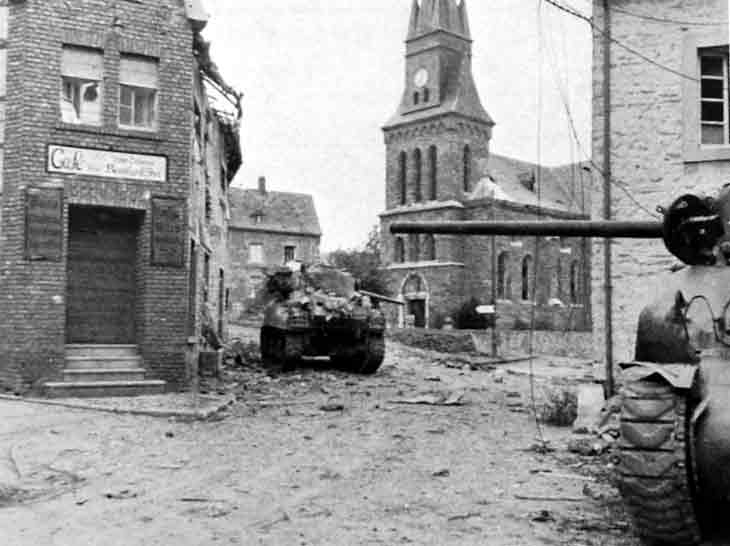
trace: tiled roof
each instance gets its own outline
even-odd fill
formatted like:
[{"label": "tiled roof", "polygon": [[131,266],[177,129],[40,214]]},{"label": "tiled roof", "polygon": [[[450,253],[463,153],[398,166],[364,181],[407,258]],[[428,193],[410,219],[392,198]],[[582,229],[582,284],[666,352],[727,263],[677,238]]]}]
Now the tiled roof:
[{"label": "tiled roof", "polygon": [[[495,154],[490,154],[485,170],[486,176],[478,183],[470,194],[468,200],[496,197],[496,199],[522,204],[547,208],[578,214],[590,214],[591,174],[583,170],[584,163],[577,163],[556,167],[541,167],[540,172],[539,189],[537,185],[537,171],[538,165]],[[536,186],[532,192],[522,182],[529,180],[534,173]]]},{"label": "tiled roof", "polygon": [[[257,189],[247,189],[230,187],[229,200],[231,209],[230,228],[252,229],[260,231],[286,232],[299,233],[306,235],[321,236],[321,230],[312,196],[308,194],[270,191],[261,192]],[[261,223],[256,223],[255,216],[261,215]]]}]

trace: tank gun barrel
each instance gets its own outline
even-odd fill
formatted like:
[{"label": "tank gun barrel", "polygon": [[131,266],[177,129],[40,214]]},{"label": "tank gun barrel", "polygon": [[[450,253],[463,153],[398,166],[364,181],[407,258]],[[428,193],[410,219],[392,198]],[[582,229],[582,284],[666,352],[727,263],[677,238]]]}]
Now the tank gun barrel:
[{"label": "tank gun barrel", "polygon": [[622,238],[657,239],[663,238],[663,221],[604,221],[582,220],[562,220],[560,221],[461,221],[439,222],[396,222],[390,226],[391,233],[424,233],[461,235],[550,236]]},{"label": "tank gun barrel", "polygon": [[402,301],[386,296],[372,292],[364,290],[357,291],[362,295],[370,297],[370,298],[402,306],[405,305]]}]

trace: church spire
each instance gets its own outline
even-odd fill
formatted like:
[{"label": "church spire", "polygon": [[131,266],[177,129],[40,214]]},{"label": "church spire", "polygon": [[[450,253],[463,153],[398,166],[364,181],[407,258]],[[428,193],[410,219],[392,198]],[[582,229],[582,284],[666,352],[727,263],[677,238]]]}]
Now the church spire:
[{"label": "church spire", "polygon": [[470,39],[470,34],[465,0],[413,0],[408,36],[408,40],[414,39],[428,33],[439,30],[443,30]]}]

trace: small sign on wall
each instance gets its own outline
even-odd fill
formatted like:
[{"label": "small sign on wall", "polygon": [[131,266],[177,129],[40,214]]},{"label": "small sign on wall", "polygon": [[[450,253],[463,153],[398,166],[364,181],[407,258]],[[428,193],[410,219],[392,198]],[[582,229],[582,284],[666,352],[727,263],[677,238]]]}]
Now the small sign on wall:
[{"label": "small sign on wall", "polygon": [[64,227],[63,222],[63,190],[59,188],[50,188],[28,187],[25,192],[25,256],[27,260],[40,261],[62,261]]},{"label": "small sign on wall", "polygon": [[184,253],[186,238],[185,200],[180,198],[164,197],[152,197],[152,230],[151,261],[152,265],[179,267],[184,267]]},{"label": "small sign on wall", "polygon": [[55,145],[48,145],[48,153],[47,170],[51,173],[76,174],[87,175],[108,178],[121,178],[146,181],[165,182],[167,178],[167,158],[163,156],[145,154],[127,153],[104,150]]}]

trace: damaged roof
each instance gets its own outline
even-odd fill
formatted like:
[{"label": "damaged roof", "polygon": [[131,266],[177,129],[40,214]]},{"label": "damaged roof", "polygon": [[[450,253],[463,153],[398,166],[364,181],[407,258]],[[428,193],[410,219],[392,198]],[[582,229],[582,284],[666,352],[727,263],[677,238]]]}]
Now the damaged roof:
[{"label": "damaged roof", "polygon": [[[468,195],[467,200],[488,199],[494,198],[498,200],[562,211],[574,214],[590,214],[591,206],[590,199],[592,178],[590,173],[582,169],[587,163],[576,163],[555,167],[541,167],[535,164],[495,154],[490,154],[485,170],[486,174],[476,185],[473,191]],[[537,182],[537,168],[540,168],[539,189]],[[534,184],[533,190],[529,187]]]},{"label": "damaged roof", "polygon": [[229,224],[230,228],[263,231],[295,233],[312,236],[322,236],[321,230],[312,195],[306,194],[269,191],[231,187],[229,194],[231,216]]}]

